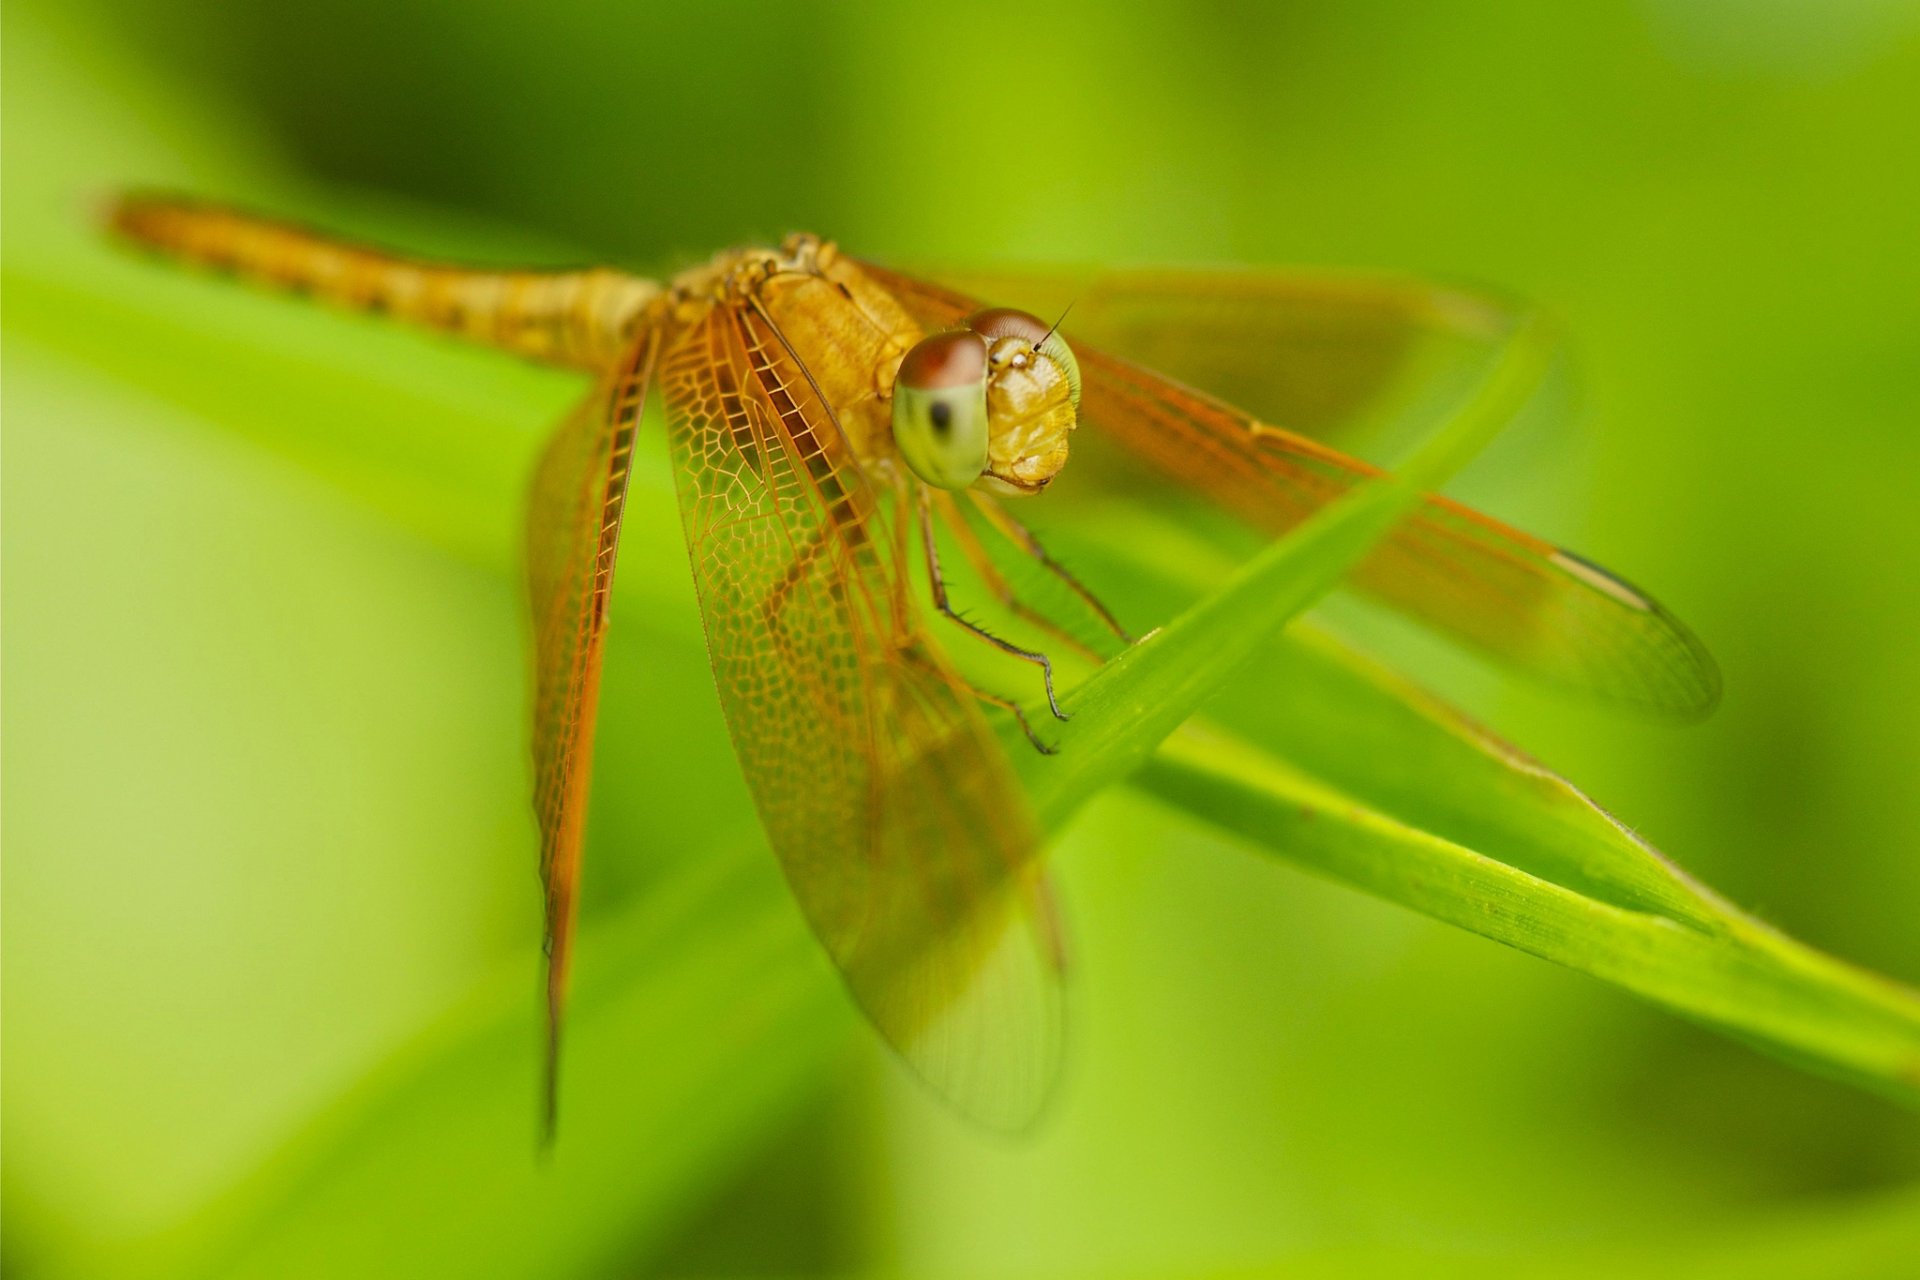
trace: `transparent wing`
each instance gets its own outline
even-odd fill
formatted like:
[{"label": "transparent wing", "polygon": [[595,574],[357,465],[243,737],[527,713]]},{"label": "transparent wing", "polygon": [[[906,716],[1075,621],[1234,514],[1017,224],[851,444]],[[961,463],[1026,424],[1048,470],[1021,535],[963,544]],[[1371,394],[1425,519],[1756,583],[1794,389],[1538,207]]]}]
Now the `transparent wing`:
[{"label": "transparent wing", "polygon": [[1064,329],[1079,341],[1242,408],[1261,421],[1330,441],[1395,402],[1397,395],[1477,371],[1511,326],[1514,309],[1494,298],[1413,279],[1348,274],[1188,269],[1144,269],[1094,273],[978,272],[940,277],[960,295],[1020,307],[1050,320],[1065,313]]},{"label": "transparent wing", "polygon": [[734,743],[768,834],[800,905],[866,1014],[916,1072],[961,1110],[993,1128],[1019,1129],[1037,1116],[1055,1074],[1061,1036],[1059,939],[1035,861],[1039,837],[1009,766],[972,696],[921,632],[874,495],[806,370],[764,313],[744,305],[716,307],[663,357],[662,380],[682,511],[716,681]]},{"label": "transparent wing", "polygon": [[[1708,653],[1682,624],[1642,591],[1572,553],[1436,495],[1353,574],[1358,588],[1541,678],[1663,716],[1694,717],[1710,711],[1719,696],[1719,675]],[[1080,340],[1080,303],[1064,325],[1083,373],[1082,418],[1168,479],[1218,502],[1255,527],[1280,534],[1378,469]],[[944,327],[979,305],[975,297],[869,266],[923,324]],[[1162,276],[1151,291],[1127,294],[1130,316],[1156,297],[1175,313],[1200,314],[1224,277]],[[1276,280],[1255,278],[1224,311],[1246,317],[1264,296],[1284,317],[1263,327],[1271,335],[1299,325],[1311,310]],[[1453,328],[1469,341],[1499,314],[1493,307],[1414,305],[1410,300],[1399,312],[1409,326]],[[1355,363],[1333,377],[1325,394],[1293,390],[1292,403],[1343,416],[1381,388],[1353,372]],[[1258,379],[1273,403],[1282,403],[1282,373],[1314,385],[1313,363],[1303,360]],[[1384,371],[1393,308],[1381,301],[1370,342]],[[1202,372],[1219,357],[1195,357],[1191,344],[1166,339],[1161,348]],[[1262,355],[1238,336],[1225,348],[1257,366]],[[1131,320],[1117,332],[1141,335],[1145,321]],[[1185,288],[1204,294],[1172,305]],[[1291,357],[1302,357],[1306,347],[1282,344]],[[1096,329],[1105,308],[1093,306]],[[1408,350],[1421,340],[1409,333]]]},{"label": "transparent wing", "polygon": [[655,343],[650,338],[552,435],[534,475],[527,518],[526,567],[534,635],[535,695],[533,749],[535,776],[534,804],[541,837],[541,873],[545,891],[548,1023],[546,1119],[550,1133],[555,1117],[557,1054],[567,986],[606,617],[632,446],[654,359]]}]

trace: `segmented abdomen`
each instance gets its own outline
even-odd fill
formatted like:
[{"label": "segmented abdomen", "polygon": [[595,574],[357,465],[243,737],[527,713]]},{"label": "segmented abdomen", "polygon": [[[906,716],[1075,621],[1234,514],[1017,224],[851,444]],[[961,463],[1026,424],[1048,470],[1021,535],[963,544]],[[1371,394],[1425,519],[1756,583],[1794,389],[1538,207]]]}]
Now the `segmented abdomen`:
[{"label": "segmented abdomen", "polygon": [[344,308],[388,316],[549,363],[593,369],[607,368],[631,348],[646,305],[661,292],[657,283],[610,268],[558,272],[486,270],[405,258],[371,247],[336,240],[298,226],[241,211],[167,195],[132,194],[117,201],[110,220],[115,231],[156,252],[270,288],[307,296]]}]

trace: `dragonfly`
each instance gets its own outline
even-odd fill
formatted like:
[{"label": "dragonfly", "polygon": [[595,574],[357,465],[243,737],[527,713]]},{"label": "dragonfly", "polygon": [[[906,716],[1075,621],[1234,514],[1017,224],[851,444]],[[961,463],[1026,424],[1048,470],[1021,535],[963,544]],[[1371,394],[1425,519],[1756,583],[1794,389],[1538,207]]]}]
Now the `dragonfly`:
[{"label": "dragonfly", "polygon": [[[1496,338],[1509,318],[1503,303],[1437,283],[1281,272],[1113,271],[1078,284],[1066,324],[1011,305],[1042,282],[1009,274],[925,279],[854,257],[814,234],[727,252],[662,282],[615,268],[501,271],[418,259],[243,210],[166,193],[128,193],[110,215],[119,236],[162,257],[348,309],[387,317],[593,376],[592,394],[552,432],[534,471],[526,513],[525,564],[533,634],[533,790],[546,914],[545,1122],[551,1135],[574,940],[602,659],[634,441],[650,396],[659,398],[712,671],[733,745],[763,826],[800,908],[867,1018],[916,1075],[963,1114],[995,1130],[1030,1128],[1051,1094],[1061,1055],[1067,946],[1040,855],[1042,840],[993,717],[1010,714],[1040,751],[1052,749],[1031,719],[1066,716],[1044,639],[1023,645],[973,620],[953,603],[940,533],[971,563],[981,584],[1042,636],[1072,637],[1047,610],[1028,605],[981,540],[983,527],[1078,598],[1120,644],[1132,639],[1092,590],[1054,558],[1012,509],[1045,493],[1067,465],[1077,431],[1118,448],[1159,485],[1215,504],[1255,531],[1278,536],[1378,471],[1323,439],[1378,395],[1422,337]],[[1441,496],[1432,496],[1353,573],[1357,589],[1471,646],[1559,684],[1670,716],[1701,716],[1718,699],[1718,672],[1697,639],[1647,594],[1588,560]],[[1035,711],[965,675],[944,642],[968,638],[1036,669]]]}]

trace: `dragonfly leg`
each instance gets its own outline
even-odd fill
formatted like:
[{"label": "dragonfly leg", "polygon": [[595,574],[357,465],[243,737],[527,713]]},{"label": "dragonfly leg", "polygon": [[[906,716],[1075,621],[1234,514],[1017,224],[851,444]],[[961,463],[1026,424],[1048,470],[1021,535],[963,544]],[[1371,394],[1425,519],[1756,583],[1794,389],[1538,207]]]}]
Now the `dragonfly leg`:
[{"label": "dragonfly leg", "polygon": [[1136,639],[1118,621],[1100,599],[1065,567],[1051,556],[1033,533],[1007,513],[993,497],[977,490],[967,490],[967,496],[995,528],[1064,584],[1091,609],[1117,638],[1129,645]]},{"label": "dragonfly leg", "polygon": [[[1034,749],[1044,755],[1058,754],[1058,746],[1047,742],[1037,734],[1023,708],[1012,699],[980,688],[963,679],[962,684],[979,701],[1004,709],[1010,713]],[[910,647],[902,651],[903,657],[920,665],[937,674],[944,674],[927,660],[922,652]]]},{"label": "dragonfly leg", "polygon": [[937,547],[931,507],[923,489],[917,506],[923,544],[923,551],[935,606],[941,614],[973,635],[1009,655],[1040,667],[1050,710],[1057,719],[1064,721],[1071,718],[1060,706],[1055,692],[1051,660],[1043,653],[1022,648],[993,634],[954,610],[948,598]]},{"label": "dragonfly leg", "polygon": [[1023,709],[1012,699],[969,685],[969,689],[978,700],[1008,710],[1032,746],[1043,755],[1056,755],[1060,748],[1045,741],[1036,733]]},{"label": "dragonfly leg", "polygon": [[943,491],[932,494],[937,513],[944,518],[965,556],[991,594],[1016,617],[1037,627],[1097,664],[1105,657],[1047,614],[1023,600],[995,562],[951,495]]}]

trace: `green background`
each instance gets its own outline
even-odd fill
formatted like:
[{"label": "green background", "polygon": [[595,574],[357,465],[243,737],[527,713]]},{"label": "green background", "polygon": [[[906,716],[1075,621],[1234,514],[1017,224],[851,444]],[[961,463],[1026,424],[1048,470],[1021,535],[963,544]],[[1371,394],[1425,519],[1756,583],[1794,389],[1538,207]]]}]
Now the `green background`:
[{"label": "green background", "polygon": [[[1124,790],[1090,807],[1058,847],[1078,948],[1076,1049],[1053,1123],[1021,1145],[981,1137],[920,1096],[858,1026],[763,855],[707,681],[660,443],[636,480],[597,785],[582,1004],[562,1145],[546,1166],[532,1153],[537,904],[524,791],[515,510],[524,462],[579,389],[572,379],[157,271],[100,246],[88,210],[121,182],[175,184],[452,253],[670,267],[803,226],[892,260],[1323,263],[1479,279],[1542,302],[1571,334],[1581,412],[1507,437],[1457,487],[1464,496],[1627,572],[1689,619],[1722,661],[1728,694],[1715,720],[1685,731],[1618,720],[1380,630],[1378,642],[1730,896],[1812,944],[1910,981],[1920,978],[1920,501],[1920,8],[1893,0],[1289,6],[621,6],[349,0],[329,5],[14,2],[5,27],[5,1241],[7,1274],[1407,1274],[1409,1270],[1897,1275],[1920,1258],[1920,1117],[1691,1028],[1595,982],[1282,868]],[[649,978],[597,989],[592,969]],[[420,1073],[454,1044],[459,1070]]]}]

